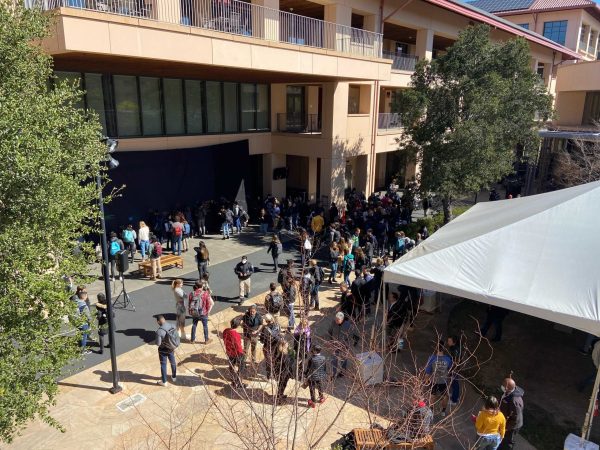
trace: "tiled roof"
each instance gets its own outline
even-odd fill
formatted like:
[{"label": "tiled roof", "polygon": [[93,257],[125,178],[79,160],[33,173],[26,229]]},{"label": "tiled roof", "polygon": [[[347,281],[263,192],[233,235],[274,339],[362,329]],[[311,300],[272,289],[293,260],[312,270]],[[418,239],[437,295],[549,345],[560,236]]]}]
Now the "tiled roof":
[{"label": "tiled roof", "polygon": [[476,0],[468,3],[471,5],[488,12],[497,13],[512,11],[530,11],[556,9],[596,7],[595,1],[590,0]]}]

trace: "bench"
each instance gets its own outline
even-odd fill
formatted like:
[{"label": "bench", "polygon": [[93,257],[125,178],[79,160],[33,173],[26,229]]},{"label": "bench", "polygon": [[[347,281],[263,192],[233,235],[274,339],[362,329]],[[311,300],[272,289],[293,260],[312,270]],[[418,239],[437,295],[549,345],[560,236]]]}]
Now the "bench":
[{"label": "bench", "polygon": [[[163,255],[160,259],[160,263],[161,269],[173,266],[183,268],[183,257],[176,255]],[[151,261],[149,258],[148,260],[138,263],[138,271],[144,275],[144,276],[149,277],[152,275],[152,268]]]},{"label": "bench", "polygon": [[389,450],[405,450],[422,449],[433,450],[435,444],[432,436],[428,435],[420,439],[411,442],[391,443],[387,438],[385,431],[374,429],[353,429],[355,444],[357,449],[372,450],[388,449]]}]

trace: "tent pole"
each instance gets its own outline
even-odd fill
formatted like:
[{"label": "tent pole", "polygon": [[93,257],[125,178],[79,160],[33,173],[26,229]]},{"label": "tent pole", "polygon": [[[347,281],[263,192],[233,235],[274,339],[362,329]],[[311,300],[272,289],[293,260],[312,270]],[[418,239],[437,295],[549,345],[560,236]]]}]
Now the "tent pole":
[{"label": "tent pole", "polygon": [[376,304],[376,308],[374,317],[374,321],[372,327],[370,341],[373,345],[374,341],[375,333],[376,321],[378,316],[378,312],[380,303],[381,295],[383,289],[382,289],[384,285],[383,280],[383,278],[382,278],[380,286],[377,300]]},{"label": "tent pole", "polygon": [[600,385],[600,366],[597,370],[597,372],[592,392],[588,409],[582,429],[582,438],[588,440],[590,435],[593,417],[594,407],[595,409],[595,403]]}]

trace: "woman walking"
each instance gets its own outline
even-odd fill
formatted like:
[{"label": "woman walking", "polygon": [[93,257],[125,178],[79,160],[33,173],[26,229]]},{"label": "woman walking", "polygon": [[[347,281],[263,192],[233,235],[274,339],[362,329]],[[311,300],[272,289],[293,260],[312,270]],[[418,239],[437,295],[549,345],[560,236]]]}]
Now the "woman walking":
[{"label": "woman walking", "polygon": [[147,256],[149,252],[150,240],[150,228],[146,225],[144,221],[139,221],[139,229],[137,235],[139,245],[142,258],[142,261],[146,260]]},{"label": "woman walking", "polygon": [[199,275],[199,280],[203,280],[205,276],[208,272],[207,268],[210,260],[209,256],[209,252],[204,242],[200,240],[199,246],[194,248],[196,255],[196,259]]},{"label": "woman walking", "polygon": [[282,252],[282,245],[277,235],[274,235],[270,244],[267,250],[267,253],[271,253],[273,260],[274,266],[273,273],[277,272],[279,269],[278,259]]},{"label": "woman walking", "polygon": [[176,306],[176,328],[179,332],[182,340],[186,340],[185,325],[186,318],[186,314],[185,299],[186,295],[183,289],[183,279],[175,279],[171,285],[173,292],[175,300]]}]

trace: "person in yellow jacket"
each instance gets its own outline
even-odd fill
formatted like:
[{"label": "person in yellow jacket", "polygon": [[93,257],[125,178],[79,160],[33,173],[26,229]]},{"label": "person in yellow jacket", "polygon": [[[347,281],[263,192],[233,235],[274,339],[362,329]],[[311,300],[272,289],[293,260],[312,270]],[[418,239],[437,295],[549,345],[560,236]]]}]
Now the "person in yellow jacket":
[{"label": "person in yellow jacket", "polygon": [[478,436],[477,445],[477,450],[496,450],[499,446],[505,433],[506,423],[505,417],[499,409],[499,403],[496,397],[490,396],[485,401],[483,409],[481,409],[475,421],[475,425]]},{"label": "person in yellow jacket", "polygon": [[311,228],[314,234],[316,235],[320,235],[323,230],[324,225],[324,221],[323,217],[320,212],[317,212],[313,217],[311,223]]}]

